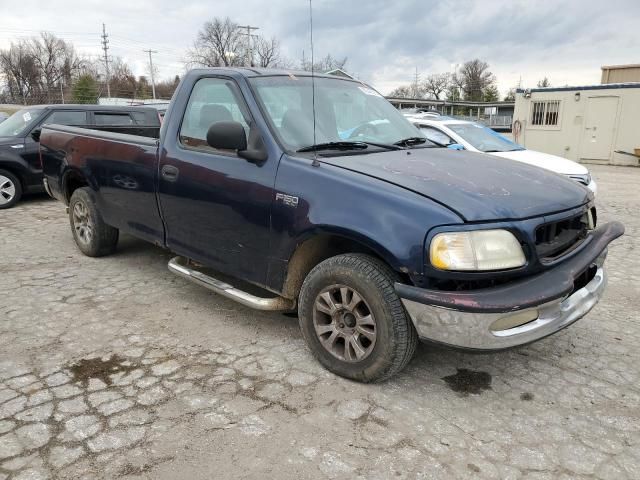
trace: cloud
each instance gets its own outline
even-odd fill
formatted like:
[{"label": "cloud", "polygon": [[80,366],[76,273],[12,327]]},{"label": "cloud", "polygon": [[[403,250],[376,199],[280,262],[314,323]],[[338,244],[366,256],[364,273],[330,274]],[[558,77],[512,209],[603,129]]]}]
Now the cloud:
[{"label": "cloud", "polygon": [[[336,57],[348,57],[347,69],[385,93],[398,85],[411,83],[417,67],[420,76],[451,70],[451,66],[477,57],[487,61],[498,79],[500,89],[504,92],[521,80],[523,85],[531,85],[544,76],[549,77],[553,85],[598,83],[601,65],[638,62],[637,53],[640,49],[637,20],[640,16],[640,2],[632,0],[602,2],[593,0],[537,1],[408,0],[392,2],[384,0],[313,0],[314,44],[317,58],[329,53]],[[155,60],[163,78],[182,72],[184,55],[204,21],[215,16],[228,16],[239,23],[259,26],[261,35],[279,37],[285,55],[297,61],[304,55],[310,57],[308,2],[303,0],[242,0],[219,0],[215,3],[205,0],[112,0],[107,3],[95,0],[53,0],[45,4],[38,0],[13,1],[10,11],[3,11],[0,29],[0,46],[6,46],[10,40],[48,30],[74,42],[80,50],[97,58],[101,53],[99,35],[104,21],[110,35],[110,53],[123,57],[134,66],[137,74],[146,74],[145,47],[158,50]]]}]

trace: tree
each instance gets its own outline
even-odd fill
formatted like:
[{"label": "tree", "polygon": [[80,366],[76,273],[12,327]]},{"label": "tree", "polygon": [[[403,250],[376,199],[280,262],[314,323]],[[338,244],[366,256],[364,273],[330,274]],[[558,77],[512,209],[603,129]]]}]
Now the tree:
[{"label": "tree", "polygon": [[8,95],[13,101],[27,104],[27,97],[31,96],[35,91],[39,93],[40,81],[40,75],[27,41],[21,41],[16,44],[12,43],[8,50],[4,50],[0,51],[0,70],[6,80]]},{"label": "tree", "polygon": [[164,99],[171,99],[180,81],[180,78],[177,74],[173,79],[161,81],[156,84],[156,90],[157,98]]},{"label": "tree", "polygon": [[439,100],[443,94],[447,91],[451,80],[451,75],[447,73],[442,73],[440,74],[432,74],[426,77],[424,81],[422,86],[424,91],[427,95]]},{"label": "tree", "polygon": [[460,70],[460,74],[462,78],[464,95],[465,100],[474,101],[482,101],[485,89],[491,85],[495,84],[496,78],[489,70],[489,66],[487,62],[477,59],[465,62]]},{"label": "tree", "polygon": [[483,93],[483,101],[488,102],[495,102],[499,100],[499,92],[497,87],[493,84],[491,84],[486,87]]},{"label": "tree", "polygon": [[244,48],[238,25],[227,17],[223,19],[216,18],[206,22],[198,33],[197,37],[192,48],[188,51],[187,56],[191,65],[197,65],[206,67],[227,66],[233,66],[242,65],[245,59],[243,53]]},{"label": "tree", "polygon": [[390,92],[388,96],[392,98],[412,98],[412,86],[408,86],[403,86],[397,87],[397,88]]},{"label": "tree", "polygon": [[450,76],[449,83],[447,90],[447,99],[451,101],[457,101],[461,100],[464,90],[465,83],[464,82],[464,77],[457,72]]},{"label": "tree", "polygon": [[507,93],[508,94],[504,97],[504,101],[513,102],[515,101],[516,88],[510,88]]},{"label": "tree", "polygon": [[111,94],[116,97],[129,98],[134,99],[138,90],[138,83],[129,65],[119,57],[114,57],[110,64],[110,72],[109,83]]},{"label": "tree", "polygon": [[[326,72],[337,69],[344,69],[348,60],[347,56],[341,59],[335,58],[330,54],[328,54],[319,60],[315,61],[314,60],[313,69],[316,72]],[[300,64],[300,68],[305,71],[312,71],[312,66],[311,61],[307,59],[303,59]]]},{"label": "tree", "polygon": [[98,85],[96,80],[91,76],[86,74],[77,79],[73,87],[72,94],[74,103],[85,104],[93,104],[97,103],[98,95]]},{"label": "tree", "polygon": [[543,79],[538,81],[537,83],[537,87],[540,88],[550,87],[551,85],[551,84],[548,78],[545,76]]},{"label": "tree", "polygon": [[278,66],[280,59],[280,48],[279,41],[274,37],[268,40],[260,36],[256,38],[254,46],[255,52],[257,56],[257,66],[265,68]]},{"label": "tree", "polygon": [[8,49],[0,51],[0,76],[5,78],[7,97],[12,101],[24,103],[33,102],[47,102],[58,101],[60,97],[59,91],[69,84],[80,75],[84,61],[76,54],[72,45],[44,31],[39,37],[34,37],[11,44]]},{"label": "tree", "polygon": [[45,93],[47,102],[51,102],[52,92],[58,93],[56,87],[62,84],[70,84],[73,74],[78,72],[83,62],[76,54],[73,46],[52,34],[47,32],[42,32],[39,37],[34,37],[29,40],[29,46],[33,59],[34,63],[40,74],[41,90]]},{"label": "tree", "polygon": [[143,100],[149,99],[152,97],[151,92],[151,86],[146,76],[139,76],[136,85],[136,89],[135,98]]}]

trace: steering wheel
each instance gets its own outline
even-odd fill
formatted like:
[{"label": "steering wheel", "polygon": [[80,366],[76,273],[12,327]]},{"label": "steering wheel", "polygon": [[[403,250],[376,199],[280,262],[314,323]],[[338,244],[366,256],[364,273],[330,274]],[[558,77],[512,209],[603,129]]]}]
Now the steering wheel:
[{"label": "steering wheel", "polygon": [[370,132],[374,137],[378,132],[378,128],[373,124],[367,122],[367,123],[362,124],[355,128],[349,136],[348,139],[352,139],[358,136],[367,135],[367,132]]}]

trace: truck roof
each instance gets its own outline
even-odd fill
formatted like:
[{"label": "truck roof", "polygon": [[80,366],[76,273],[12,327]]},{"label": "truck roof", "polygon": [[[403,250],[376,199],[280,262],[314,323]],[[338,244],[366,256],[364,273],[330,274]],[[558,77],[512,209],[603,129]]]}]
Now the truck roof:
[{"label": "truck roof", "polygon": [[133,110],[138,111],[144,108],[154,110],[153,107],[149,107],[148,105],[110,105],[88,104],[41,104],[39,105],[32,105],[22,107],[24,108],[28,108],[48,110],[56,109],[57,110],[90,110],[111,111]]},{"label": "truck roof", "polygon": [[[262,68],[254,67],[212,67],[208,68],[199,68],[191,70],[185,75],[190,76],[198,76],[209,73],[223,73],[232,76],[251,78],[265,76],[287,76],[310,77],[312,72],[303,70],[285,69]],[[313,77],[324,78],[329,78],[348,81],[352,81],[358,83],[362,83],[357,80],[329,74],[313,72]]]}]

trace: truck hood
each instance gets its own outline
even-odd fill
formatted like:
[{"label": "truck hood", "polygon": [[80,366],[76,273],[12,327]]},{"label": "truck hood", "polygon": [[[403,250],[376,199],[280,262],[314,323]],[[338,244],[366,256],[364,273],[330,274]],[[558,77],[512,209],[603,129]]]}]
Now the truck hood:
[{"label": "truck hood", "polygon": [[588,173],[588,169],[584,166],[576,162],[557,156],[531,150],[525,149],[521,150],[504,152],[492,152],[491,155],[497,156],[525,163],[547,169],[554,172],[566,175],[584,175]]},{"label": "truck hood", "polygon": [[594,195],[568,178],[546,170],[526,164],[479,153],[438,148],[419,149],[391,151],[376,153],[318,158],[320,162],[353,171],[394,184],[429,198],[453,210],[465,221],[492,221],[535,217],[570,209],[587,203]]}]

